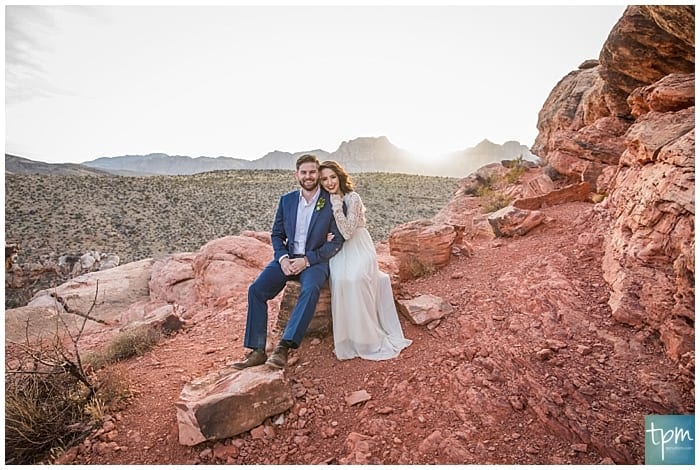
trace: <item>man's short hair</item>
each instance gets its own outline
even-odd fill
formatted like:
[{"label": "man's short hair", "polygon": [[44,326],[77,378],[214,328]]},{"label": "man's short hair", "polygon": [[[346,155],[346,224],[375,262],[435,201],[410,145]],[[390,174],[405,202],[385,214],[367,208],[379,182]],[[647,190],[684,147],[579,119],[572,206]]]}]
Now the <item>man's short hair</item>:
[{"label": "man's short hair", "polygon": [[305,163],[311,162],[316,164],[317,167],[320,166],[320,162],[316,156],[311,154],[304,154],[297,159],[296,164],[296,169],[299,170],[300,166]]}]

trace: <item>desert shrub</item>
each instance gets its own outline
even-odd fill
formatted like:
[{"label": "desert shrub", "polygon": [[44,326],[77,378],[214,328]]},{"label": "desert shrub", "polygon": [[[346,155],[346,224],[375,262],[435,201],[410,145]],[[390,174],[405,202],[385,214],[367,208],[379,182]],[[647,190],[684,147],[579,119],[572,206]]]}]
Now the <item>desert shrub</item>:
[{"label": "desert shrub", "polygon": [[487,198],[491,197],[494,193],[495,192],[491,185],[481,185],[477,187],[476,192],[476,196],[483,198]]},{"label": "desert shrub", "polygon": [[100,369],[106,365],[143,354],[151,349],[159,342],[161,335],[159,331],[148,325],[138,327],[122,332],[115,336],[103,350],[89,353],[85,355],[85,362],[89,363],[94,369]]},{"label": "desert shrub", "polygon": [[522,175],[526,172],[527,168],[527,163],[521,155],[514,159],[502,162],[503,164],[508,170],[504,176],[502,177],[502,181],[509,185],[516,184],[519,180]]},{"label": "desert shrub", "polygon": [[605,193],[594,193],[591,197],[591,201],[597,204],[598,203],[602,202],[607,196],[607,194]]},{"label": "desert shrub", "polygon": [[478,185],[476,190],[476,194],[480,197],[482,193],[487,193],[494,190],[493,189],[496,182],[496,178],[492,175],[478,175]]},{"label": "desert shrub", "polygon": [[512,198],[502,193],[493,191],[489,195],[485,197],[485,200],[482,206],[482,212],[487,213],[493,212],[508,206],[512,202]]},{"label": "desert shrub", "polygon": [[525,173],[526,167],[521,163],[511,166],[507,173],[504,175],[504,179],[507,184],[516,184],[519,180],[521,176]]},{"label": "desert shrub", "polygon": [[5,378],[5,464],[31,464],[42,461],[56,448],[68,448],[85,437],[91,428],[90,423],[85,423],[85,405],[90,402],[88,389],[68,373],[57,374],[43,373],[9,373]]},{"label": "desert shrub", "polygon": [[403,267],[402,271],[410,273],[413,278],[419,278],[424,276],[431,275],[437,272],[437,267],[430,263],[424,261],[414,255],[410,255],[403,258],[402,261]]},{"label": "desert shrub", "polygon": [[119,411],[125,408],[129,399],[132,395],[130,384],[124,372],[123,371],[108,367],[100,370],[96,372],[97,391],[95,397],[95,405],[103,405],[99,411],[106,409],[110,411]]},{"label": "desert shrub", "polygon": [[549,176],[552,181],[555,181],[562,178],[562,175],[555,169],[549,164],[546,164],[543,168],[543,172],[548,176]]},{"label": "desert shrub", "polygon": [[[104,353],[87,353],[81,361],[76,349],[75,358],[56,343],[30,347],[13,345],[10,361],[6,361],[5,388],[5,428],[6,464],[30,464],[49,461],[63,449],[71,447],[88,435],[91,430],[100,423],[107,412],[122,409],[131,395],[128,383],[123,375],[103,367],[107,364],[139,354],[151,349],[159,340],[160,333],[148,325],[119,334],[107,347]],[[93,369],[104,368],[88,375],[82,367],[83,363],[90,364]],[[76,346],[80,336],[73,338]]]}]

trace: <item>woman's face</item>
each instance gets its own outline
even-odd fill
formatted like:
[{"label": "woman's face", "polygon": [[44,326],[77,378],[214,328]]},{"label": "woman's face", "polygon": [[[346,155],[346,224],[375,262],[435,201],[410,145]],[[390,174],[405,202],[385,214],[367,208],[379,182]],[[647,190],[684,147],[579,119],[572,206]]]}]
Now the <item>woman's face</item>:
[{"label": "woman's face", "polygon": [[323,188],[331,194],[340,194],[340,182],[337,174],[331,169],[327,168],[323,168],[320,173],[320,182]]}]

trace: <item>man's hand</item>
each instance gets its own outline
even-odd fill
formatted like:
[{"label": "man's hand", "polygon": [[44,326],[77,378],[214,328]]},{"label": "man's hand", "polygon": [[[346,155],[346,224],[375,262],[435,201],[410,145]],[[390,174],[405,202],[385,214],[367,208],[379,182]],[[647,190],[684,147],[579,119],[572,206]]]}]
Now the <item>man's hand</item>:
[{"label": "man's hand", "polygon": [[292,276],[299,275],[307,266],[307,260],[304,256],[304,258],[297,258],[293,259],[287,258],[283,259],[281,263],[281,267],[284,274],[288,276]]},{"label": "man's hand", "polygon": [[287,258],[283,258],[280,262],[280,266],[283,272],[286,276],[291,276],[295,274],[292,271],[292,261],[290,258],[286,257]]}]

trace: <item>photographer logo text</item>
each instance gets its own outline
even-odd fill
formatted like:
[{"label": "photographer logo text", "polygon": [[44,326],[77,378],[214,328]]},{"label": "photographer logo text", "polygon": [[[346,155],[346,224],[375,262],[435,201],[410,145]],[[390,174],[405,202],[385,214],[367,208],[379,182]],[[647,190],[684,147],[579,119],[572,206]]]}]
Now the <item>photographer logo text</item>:
[{"label": "photographer logo text", "polygon": [[666,465],[694,465],[694,450],[695,428],[694,415],[647,415],[645,419],[645,464]]}]

